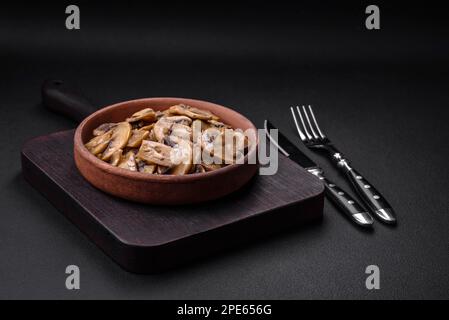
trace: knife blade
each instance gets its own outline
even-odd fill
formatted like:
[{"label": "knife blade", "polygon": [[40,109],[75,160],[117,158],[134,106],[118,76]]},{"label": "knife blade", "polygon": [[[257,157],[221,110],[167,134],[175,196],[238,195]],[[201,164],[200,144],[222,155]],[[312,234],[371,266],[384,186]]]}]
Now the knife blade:
[{"label": "knife blade", "polygon": [[[309,157],[302,152],[291,142],[269,121],[265,120],[264,126],[265,132],[267,136],[270,140],[278,149],[282,153],[301,166],[306,169],[316,168],[317,167],[316,163],[312,161]],[[278,134],[277,141],[270,135],[269,130],[274,130],[278,130]]]},{"label": "knife blade", "polygon": [[[289,140],[269,121],[265,119],[264,126],[265,134],[273,145],[278,149],[278,151],[302,167],[322,181],[325,187],[327,197],[337,205],[340,209],[350,220],[358,225],[365,227],[371,227],[374,221],[370,214],[365,210],[363,206],[354,199],[335,184],[330,181],[325,177],[322,169]],[[277,140],[270,134],[270,130],[277,130]]]}]

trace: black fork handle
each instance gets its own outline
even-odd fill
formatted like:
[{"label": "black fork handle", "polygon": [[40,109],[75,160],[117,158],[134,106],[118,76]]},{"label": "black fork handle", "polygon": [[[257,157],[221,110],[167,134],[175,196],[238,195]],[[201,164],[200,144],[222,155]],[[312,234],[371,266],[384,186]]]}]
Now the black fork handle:
[{"label": "black fork handle", "polygon": [[329,144],[329,145],[320,146],[326,150],[327,150],[328,154],[338,168],[344,172],[355,190],[372,213],[381,221],[388,224],[395,224],[397,220],[394,212],[387,200],[375,188],[371,183],[351,166],[348,161],[341,152],[337,150],[334,146]]},{"label": "black fork handle", "polygon": [[54,112],[65,116],[78,123],[98,109],[87,99],[76,90],[61,80],[57,80],[51,79],[44,82],[41,89],[42,99],[43,105],[48,109]]},{"label": "black fork handle", "polygon": [[355,170],[351,169],[346,171],[346,174],[351,182],[355,189],[362,199],[375,215],[382,221],[389,224],[396,224],[396,218],[393,210],[385,198],[375,189],[373,185],[366,180],[362,175]]}]

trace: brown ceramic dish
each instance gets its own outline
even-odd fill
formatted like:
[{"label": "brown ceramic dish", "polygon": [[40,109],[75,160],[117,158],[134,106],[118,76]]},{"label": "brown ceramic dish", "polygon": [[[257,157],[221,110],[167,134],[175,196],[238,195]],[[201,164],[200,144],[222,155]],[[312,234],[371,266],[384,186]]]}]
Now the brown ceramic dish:
[{"label": "brown ceramic dish", "polygon": [[[144,108],[149,107],[155,110],[164,110],[173,105],[183,103],[191,106],[210,111],[220,117],[222,121],[236,128],[244,130],[250,129],[257,130],[252,122],[245,117],[233,110],[213,103],[197,100],[178,98],[147,98],[118,103],[98,110],[83,120],[76,130],[74,140],[74,156],[76,165],[82,175],[94,186],[108,193],[118,197],[134,201],[153,204],[176,205],[213,200],[226,195],[238,189],[248,182],[255,174],[258,168],[257,164],[233,164],[214,171],[180,176],[174,175],[154,175],[131,171],[112,166],[93,155],[83,145],[92,138],[92,131],[102,123],[111,122],[119,122],[136,112]],[[257,145],[248,152],[253,153],[257,150]]]}]

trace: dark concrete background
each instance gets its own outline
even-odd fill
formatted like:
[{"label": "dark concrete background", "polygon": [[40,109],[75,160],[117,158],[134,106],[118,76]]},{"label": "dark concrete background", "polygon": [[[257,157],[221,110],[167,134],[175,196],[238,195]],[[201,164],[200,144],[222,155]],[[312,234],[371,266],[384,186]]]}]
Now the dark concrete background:
[{"label": "dark concrete background", "polygon": [[[0,298],[46,298],[241,299],[353,298],[357,299],[402,298],[449,298],[449,278],[448,151],[448,29],[439,7],[426,1],[426,7],[381,5],[381,31],[367,31],[364,26],[364,3],[340,5],[323,2],[313,5],[228,4],[186,7],[176,2],[164,7],[142,2],[92,5],[81,1],[81,31],[69,31],[64,28],[64,4],[17,5],[0,9],[0,95],[1,99],[0,136],[3,158],[0,164],[0,201],[1,205],[0,240]],[[40,85],[45,78],[60,78],[74,83],[99,106],[132,98],[156,96],[182,96],[214,101],[237,109],[259,125],[267,117],[280,126],[292,140],[296,138],[288,107],[298,104],[313,104],[323,128],[354,164],[379,189],[395,208],[399,221],[397,228],[376,223],[374,232],[364,232],[354,227],[327,201],[324,222],[229,251],[163,274],[143,276],[128,273],[119,268],[31,187],[21,178],[20,149],[25,140],[39,135],[72,128],[77,124],[44,110],[40,103]],[[365,287],[365,267],[371,264],[379,265],[381,272],[381,290],[369,292]],[[81,268],[81,291],[65,290],[65,266],[75,264]],[[347,183],[325,159],[309,153],[325,170],[330,178],[349,189]]]}]

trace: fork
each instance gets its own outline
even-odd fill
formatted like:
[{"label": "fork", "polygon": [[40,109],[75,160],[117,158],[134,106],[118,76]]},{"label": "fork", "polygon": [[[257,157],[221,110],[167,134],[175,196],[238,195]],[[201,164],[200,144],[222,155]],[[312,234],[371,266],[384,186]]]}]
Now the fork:
[{"label": "fork", "polygon": [[299,123],[293,107],[290,108],[298,133],[302,142],[310,149],[320,149],[325,151],[328,156],[337,167],[344,172],[354,188],[371,211],[383,222],[390,224],[396,223],[396,218],[393,210],[383,196],[358,172],[350,166],[349,162],[337,148],[332,143],[328,137],[322,131],[319,126],[310,104],[307,111],[306,106],[302,106],[302,110],[296,105],[296,111],[301,123]]}]

